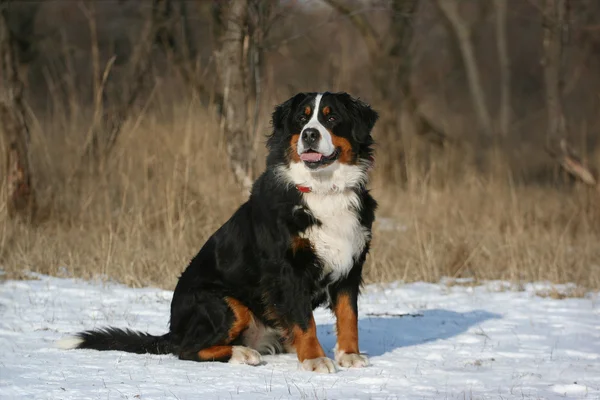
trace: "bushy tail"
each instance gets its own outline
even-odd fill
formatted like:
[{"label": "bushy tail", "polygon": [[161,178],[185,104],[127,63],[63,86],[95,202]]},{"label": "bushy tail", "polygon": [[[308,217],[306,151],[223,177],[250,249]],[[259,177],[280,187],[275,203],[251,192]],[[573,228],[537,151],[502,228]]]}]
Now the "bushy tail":
[{"label": "bushy tail", "polygon": [[122,351],[140,354],[148,353],[153,354],[167,354],[172,353],[172,346],[169,333],[162,336],[154,336],[146,333],[129,330],[109,327],[104,329],[85,331],[77,334],[73,337],[61,340],[57,343],[59,348],[68,349],[93,349],[102,351],[111,350]]}]

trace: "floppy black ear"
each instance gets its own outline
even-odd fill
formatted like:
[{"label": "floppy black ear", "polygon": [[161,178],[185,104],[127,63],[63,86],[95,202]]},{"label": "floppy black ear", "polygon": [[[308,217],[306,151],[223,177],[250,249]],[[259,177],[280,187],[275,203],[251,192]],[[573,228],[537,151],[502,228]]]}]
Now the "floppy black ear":
[{"label": "floppy black ear", "polygon": [[358,141],[364,142],[368,139],[373,128],[379,117],[378,113],[374,110],[366,103],[358,99],[356,99],[346,93],[342,93],[342,97],[353,121],[354,128],[353,129],[353,134]]},{"label": "floppy black ear", "polygon": [[369,134],[372,130],[379,117],[378,113],[374,110],[366,103],[359,100],[355,100],[355,106],[357,111],[357,115],[360,115],[360,120],[362,121],[364,130]]},{"label": "floppy black ear", "polygon": [[275,107],[275,109],[272,115],[272,124],[274,129],[274,133],[284,129],[285,123],[293,109],[306,97],[306,93],[298,93],[283,103]]}]

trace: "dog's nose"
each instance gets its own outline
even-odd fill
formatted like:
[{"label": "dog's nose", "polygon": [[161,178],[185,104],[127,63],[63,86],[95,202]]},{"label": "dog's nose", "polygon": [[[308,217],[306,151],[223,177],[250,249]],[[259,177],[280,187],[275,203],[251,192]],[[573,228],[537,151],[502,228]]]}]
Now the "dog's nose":
[{"label": "dog's nose", "polygon": [[317,129],[313,128],[306,128],[302,133],[302,138],[303,142],[307,145],[312,145],[319,139],[320,135],[319,131]]}]

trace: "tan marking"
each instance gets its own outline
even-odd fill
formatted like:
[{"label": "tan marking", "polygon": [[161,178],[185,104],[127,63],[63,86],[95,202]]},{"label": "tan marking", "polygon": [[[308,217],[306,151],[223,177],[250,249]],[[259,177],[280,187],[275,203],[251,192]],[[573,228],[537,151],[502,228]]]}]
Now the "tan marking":
[{"label": "tan marking", "polygon": [[238,300],[230,297],[225,297],[225,300],[234,314],[235,319],[233,323],[230,328],[229,332],[228,343],[229,343],[239,336],[241,332],[242,332],[249,326],[253,319],[253,316],[250,310]]},{"label": "tan marking", "polygon": [[292,341],[292,345],[296,350],[299,362],[303,362],[304,360],[313,359],[326,356],[318,340],[316,332],[316,326],[312,312],[307,330],[304,330],[298,325],[293,326],[292,331],[293,338]]},{"label": "tan marking", "polygon": [[297,251],[302,250],[309,249],[311,248],[311,244],[309,240],[305,238],[301,238],[297,236],[294,236],[292,240],[292,254],[296,254]]},{"label": "tan marking", "polygon": [[337,321],[336,323],[337,335],[338,350],[347,354],[359,354],[358,343],[358,323],[356,313],[355,313],[351,303],[350,296],[346,294],[341,294],[338,298],[334,310]]},{"label": "tan marking", "polygon": [[297,149],[297,145],[300,138],[300,134],[294,134],[291,139],[290,146],[288,153],[289,158],[295,162],[300,162],[301,160],[299,155],[298,154]]},{"label": "tan marking", "polygon": [[310,106],[306,106],[304,110],[304,114],[308,116],[311,114],[311,108]]},{"label": "tan marking", "polygon": [[329,106],[325,106],[322,111],[324,116],[326,116],[331,113],[331,108]]},{"label": "tan marking", "polygon": [[206,361],[222,360],[231,358],[232,352],[232,346],[213,346],[206,349],[200,350],[198,353],[199,360]]},{"label": "tan marking", "polygon": [[356,160],[350,142],[346,139],[342,137],[334,135],[330,130],[330,133],[332,138],[332,142],[335,147],[340,149],[340,155],[338,161],[345,164],[356,164]]}]

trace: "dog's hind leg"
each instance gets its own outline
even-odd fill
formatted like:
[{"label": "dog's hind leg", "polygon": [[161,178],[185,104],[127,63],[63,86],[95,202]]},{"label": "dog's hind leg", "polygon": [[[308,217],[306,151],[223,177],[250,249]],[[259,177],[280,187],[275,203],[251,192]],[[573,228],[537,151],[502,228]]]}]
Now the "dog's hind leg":
[{"label": "dog's hind leg", "polygon": [[213,361],[228,362],[234,364],[239,364],[258,365],[261,361],[261,356],[256,350],[243,346],[221,345],[217,345],[191,353],[185,353],[180,354],[180,358],[185,359],[190,359],[196,361]]},{"label": "dog's hind leg", "polygon": [[253,318],[251,311],[238,300],[230,297],[225,297],[216,301],[213,297],[206,304],[202,303],[196,305],[196,310],[192,317],[186,321],[186,335],[179,351],[179,359],[198,361],[216,361],[243,364],[256,365],[261,362],[260,354],[253,349],[243,346],[232,345],[243,331],[247,329]]}]

